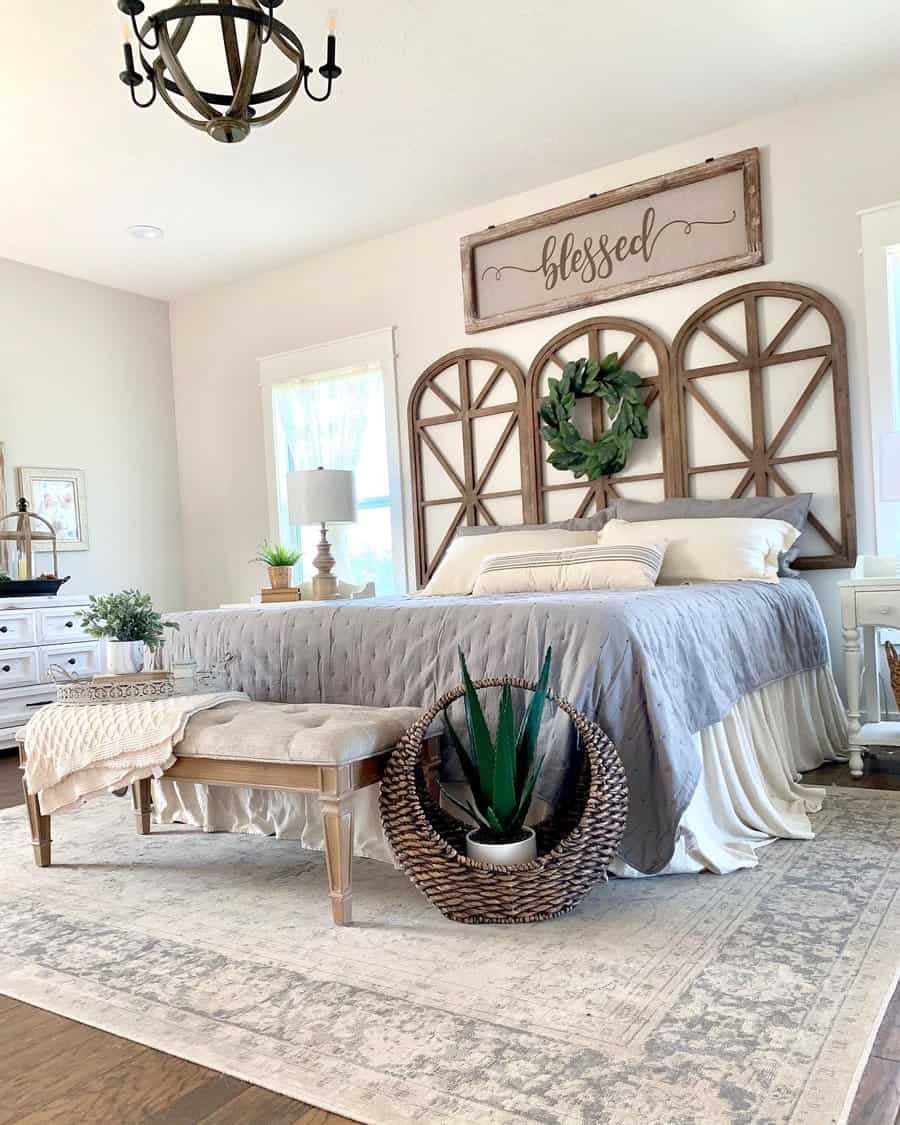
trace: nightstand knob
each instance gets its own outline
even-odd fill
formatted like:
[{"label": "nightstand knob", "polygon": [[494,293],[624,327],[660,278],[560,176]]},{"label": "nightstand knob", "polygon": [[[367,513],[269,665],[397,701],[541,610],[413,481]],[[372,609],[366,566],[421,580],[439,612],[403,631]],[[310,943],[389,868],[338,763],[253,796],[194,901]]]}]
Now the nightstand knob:
[{"label": "nightstand knob", "polygon": [[76,665],[77,661],[75,657],[73,657],[68,659],[68,664],[73,666]]},{"label": "nightstand knob", "polygon": [[891,611],[891,606],[880,606],[876,609],[878,613],[885,616],[890,615]]}]

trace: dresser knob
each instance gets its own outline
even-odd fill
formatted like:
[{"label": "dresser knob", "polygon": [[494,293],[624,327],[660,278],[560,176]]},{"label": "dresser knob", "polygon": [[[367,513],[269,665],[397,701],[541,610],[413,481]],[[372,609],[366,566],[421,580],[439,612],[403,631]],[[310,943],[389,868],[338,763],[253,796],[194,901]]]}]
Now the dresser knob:
[{"label": "dresser knob", "polygon": [[68,659],[68,664],[74,666],[77,662],[76,658],[74,657],[73,657]]},{"label": "dresser knob", "polygon": [[11,671],[11,667],[7,664],[2,667],[2,672],[7,673]]},{"label": "dresser knob", "polygon": [[73,623],[71,620],[65,622],[65,627],[69,628],[73,628]]},{"label": "dresser knob", "polygon": [[8,627],[4,625],[5,626],[0,626],[0,633],[4,634],[8,632]]}]

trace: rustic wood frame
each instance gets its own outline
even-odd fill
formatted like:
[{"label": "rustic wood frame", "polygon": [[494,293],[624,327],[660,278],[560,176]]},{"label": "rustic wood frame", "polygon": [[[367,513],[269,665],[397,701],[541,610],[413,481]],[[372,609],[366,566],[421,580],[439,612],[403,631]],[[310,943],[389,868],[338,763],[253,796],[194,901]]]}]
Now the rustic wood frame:
[{"label": "rustic wood frame", "polygon": [[[410,450],[412,468],[416,570],[418,584],[427,582],[463,520],[470,526],[497,523],[483,501],[503,497],[521,496],[525,522],[535,520],[533,462],[530,453],[530,418],[525,396],[525,377],[517,363],[496,351],[471,348],[450,352],[436,360],[418,379],[411,392],[408,410]],[[506,412],[510,416],[498,442],[483,468],[479,472],[476,462],[473,438],[473,425],[477,418]],[[500,456],[513,436],[514,431],[518,431],[521,470],[520,487],[511,490],[489,491],[489,480]],[[462,426],[463,476],[459,476],[427,433],[430,427],[455,422]],[[458,494],[429,500],[425,497],[422,455],[423,445],[429,448]],[[459,509],[437,548],[432,552],[427,541],[425,509],[431,506],[457,504]],[[488,406],[482,405],[505,372],[511,377],[516,388],[516,401]],[[494,364],[494,370],[479,393],[473,396],[470,363],[482,360]],[[448,414],[420,418],[419,408],[426,390],[430,390],[448,407]],[[458,370],[459,401],[455,400],[436,383],[437,377],[454,367]]]},{"label": "rustic wood frame", "polygon": [[[783,464],[825,459],[837,460],[841,534],[837,539],[811,510],[808,523],[832,549],[832,555],[798,557],[791,565],[799,569],[847,568],[856,564],[855,496],[851,444],[849,386],[845,329],[839,311],[827,297],[812,288],[791,283],[769,282],[737,287],[709,301],[691,315],[680,327],[672,347],[673,373],[677,386],[674,421],[681,445],[679,490],[675,495],[690,496],[691,477],[698,473],[738,469],[746,470],[731,496],[740,498],[753,485],[756,495],[769,496],[771,483],[789,495],[794,492],[778,469]],[[778,448],[800,423],[807,403],[830,370],[832,378],[836,448],[779,457]],[[763,370],[769,366],[816,358],[822,361],[772,439],[766,441]],[[690,465],[685,406],[686,399],[691,396],[745,457],[724,464],[696,466]],[[741,371],[748,372],[752,437],[748,443],[697,387],[698,380]],[[827,345],[785,352],[780,350],[808,311],[817,310],[828,325],[830,340]],[[796,300],[797,306],[765,348],[760,345],[758,301],[765,296]],[[706,323],[717,314],[736,304],[744,304],[746,354]],[[732,357],[734,361],[687,369],[684,364],[687,348],[696,333],[703,333]]]},{"label": "rustic wood frame", "polygon": [[[793,491],[778,469],[784,463],[831,459],[837,463],[841,532],[836,538],[812,511],[808,522],[833,550],[830,555],[800,557],[791,564],[800,569],[852,568],[856,559],[855,497],[853,475],[846,339],[842,316],[830,300],[812,287],[771,281],[738,287],[721,294],[692,313],[680,328],[670,349],[658,333],[637,321],[620,318],[590,318],[557,333],[538,351],[525,381],[517,364],[497,352],[467,349],[447,354],[429,367],[415,384],[409,406],[417,576],[420,586],[431,577],[464,517],[470,525],[495,522],[480,502],[493,496],[521,495],[525,522],[543,522],[547,492],[561,490],[585,492],[572,516],[584,516],[594,502],[600,508],[616,497],[617,483],[662,478],[666,497],[690,497],[691,478],[698,473],[743,468],[743,476],[733,495],[740,498],[753,485],[757,495],[769,495],[771,483],[790,496]],[[548,363],[564,366],[557,350],[580,336],[587,336],[589,357],[602,357],[602,333],[606,330],[632,332],[633,338],[620,357],[625,364],[642,341],[652,348],[658,364],[658,375],[644,379],[652,403],[659,402],[662,463],[661,473],[634,475],[627,472],[593,482],[578,481],[549,485],[544,484],[544,459],[537,415],[541,374]],[[435,391],[452,412],[425,420],[418,418],[418,401],[435,376],[456,364],[461,366],[472,359],[488,359],[512,374],[519,392],[517,402],[479,411],[477,402],[455,403],[441,390]],[[520,488],[491,494],[485,491],[487,476],[476,477],[471,438],[472,418],[505,410],[518,422],[521,456]],[[429,500],[423,490],[421,447],[428,425],[455,421],[464,426],[465,481],[458,481],[459,494],[449,499]],[[767,443],[764,430],[764,391],[762,373],[767,366],[819,357],[821,364],[772,439]],[[832,374],[836,448],[782,457],[776,450],[802,421],[805,405],[829,370]],[[694,396],[744,456],[732,462],[707,466],[690,466],[685,406],[685,396]],[[747,370],[751,397],[752,442],[746,442],[694,384],[698,380]],[[768,296],[795,300],[797,306],[764,349],[759,342],[758,300]],[[780,350],[808,311],[819,311],[829,328],[830,340],[821,346],[785,352]],[[734,304],[744,305],[749,345],[746,354],[722,337],[707,320]],[[684,370],[684,359],[689,342],[698,331],[720,345],[734,360],[710,366]],[[456,503],[461,507],[441,543],[431,553],[425,538],[424,509],[435,503]],[[595,435],[602,422],[599,401],[592,411]],[[505,433],[507,441],[514,427],[513,418]]]},{"label": "rustic wood frame", "polygon": [[[537,522],[545,519],[545,496],[551,492],[581,490],[585,495],[573,515],[576,519],[589,514],[592,502],[598,511],[617,496],[616,483],[647,480],[663,480],[667,496],[680,477],[677,470],[678,440],[673,438],[669,424],[669,345],[654,331],[636,320],[600,317],[582,321],[559,332],[543,346],[529,368],[526,393],[532,421],[533,473],[535,481],[535,506]],[[643,379],[641,386],[649,388],[644,400],[649,408],[659,403],[662,467],[659,473],[634,475],[627,472],[590,481],[573,478],[567,483],[545,484],[544,451],[537,412],[540,403],[542,377],[548,365],[553,364],[561,371],[565,364],[557,353],[565,345],[583,336],[588,337],[587,358],[602,359],[608,352],[602,345],[604,331],[631,333],[632,339],[618,357],[625,368],[641,344],[647,343],[655,354],[658,374]],[[602,401],[594,396],[591,403],[592,440],[597,440],[604,429]]]},{"label": "rustic wood frame", "polygon": [[[761,265],[764,261],[760,182],[759,149],[754,147],[564,205],[486,229],[460,239],[460,252],[464,300],[465,330],[468,334],[582,308],[633,295]],[[483,317],[478,314],[474,249],[480,246],[543,227],[566,221],[664,191],[698,182],[742,169],[744,177],[744,215],[748,249],[745,253],[638,280],[598,287],[586,293],[551,299],[536,305]]]}]

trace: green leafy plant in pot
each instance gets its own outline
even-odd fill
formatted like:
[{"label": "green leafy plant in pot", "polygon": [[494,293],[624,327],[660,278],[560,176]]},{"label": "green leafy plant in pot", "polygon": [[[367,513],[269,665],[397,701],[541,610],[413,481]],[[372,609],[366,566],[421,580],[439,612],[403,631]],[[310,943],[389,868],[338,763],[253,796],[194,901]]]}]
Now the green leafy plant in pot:
[{"label": "green leafy plant in pot", "polygon": [[142,671],[146,647],[155,648],[163,641],[165,629],[179,629],[177,623],[166,621],[154,609],[150,596],[135,589],[127,589],[115,594],[89,597],[89,607],[78,612],[86,634],[106,641],[106,667],[111,674],[132,674]]},{"label": "green leafy plant in pot", "polygon": [[460,651],[468,741],[467,748],[447,718],[447,729],[471,791],[471,800],[461,802],[443,790],[448,801],[474,820],[478,826],[467,834],[466,847],[469,858],[500,865],[522,864],[535,860],[537,853],[535,833],[525,822],[545,756],[538,754],[538,740],[548,688],[552,651],[548,646],[537,687],[517,729],[510,685],[504,685],[501,693],[496,736],[492,736],[463,655]]},{"label": "green leafy plant in pot", "polygon": [[259,551],[252,561],[265,563],[268,568],[270,584],[272,589],[287,588],[291,586],[294,567],[302,556],[301,552],[283,545],[264,542]]}]

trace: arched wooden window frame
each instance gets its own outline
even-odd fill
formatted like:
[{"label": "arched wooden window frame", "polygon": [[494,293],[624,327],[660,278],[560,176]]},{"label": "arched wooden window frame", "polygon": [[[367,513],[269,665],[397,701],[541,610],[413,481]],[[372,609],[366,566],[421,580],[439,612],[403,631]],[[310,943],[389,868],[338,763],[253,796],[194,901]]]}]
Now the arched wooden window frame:
[{"label": "arched wooden window frame", "polygon": [[[677,389],[673,429],[680,441],[678,495],[691,496],[691,477],[697,473],[744,469],[744,473],[731,495],[736,498],[746,495],[752,486],[755,495],[770,495],[773,482],[787,496],[795,493],[779,469],[780,464],[828,459],[836,461],[840,518],[839,537],[828,530],[812,510],[808,522],[831,549],[831,555],[800,556],[791,564],[798,569],[847,568],[856,564],[855,496],[852,459],[846,337],[842,317],[833,303],[818,290],[791,283],[771,282],[745,285],[725,292],[697,309],[680,327],[672,347],[673,373]],[[832,380],[836,446],[789,456],[779,456],[778,449],[802,421],[805,406],[830,370]],[[816,358],[820,363],[774,436],[767,441],[765,430],[765,383],[762,376],[766,367]],[[690,464],[685,404],[691,396],[743,455],[726,464],[695,466]],[[747,442],[701,391],[699,381],[747,370],[749,382],[751,437]],[[760,343],[758,302],[766,296],[796,301],[796,306],[767,346]],[[819,312],[829,328],[829,342],[820,346],[789,351],[780,350],[809,311]],[[728,362],[694,368],[685,368],[686,351],[695,335],[701,332],[734,358]],[[716,315],[735,305],[743,304],[747,352],[742,351],[707,323]]]},{"label": "arched wooden window frame", "polygon": [[[532,422],[532,453],[536,490],[536,508],[538,523],[545,518],[546,495],[551,492],[581,490],[584,496],[571,513],[574,518],[588,514],[592,507],[598,510],[607,506],[617,495],[617,484],[660,479],[668,496],[679,478],[676,460],[679,446],[677,438],[673,441],[669,421],[671,394],[668,344],[654,330],[636,320],[608,317],[596,317],[579,322],[559,332],[541,348],[530,367],[527,380],[527,394]],[[654,354],[657,370],[655,375],[644,378],[641,385],[647,389],[645,400],[651,409],[656,403],[659,417],[662,467],[659,472],[637,475],[626,472],[617,475],[602,477],[592,482],[572,478],[571,482],[547,484],[545,480],[543,443],[537,413],[540,402],[543,377],[548,366],[552,364],[561,372],[565,364],[558,353],[565,346],[582,337],[586,340],[585,356],[592,359],[601,359],[608,353],[603,346],[603,333],[613,331],[631,335],[631,340],[618,356],[624,367],[643,343],[648,344]],[[592,402],[592,439],[597,441],[603,429],[602,404],[596,397]]]},{"label": "arched wooden window frame", "polygon": [[[414,385],[409,402],[409,435],[412,466],[416,570],[419,586],[428,581],[450,542],[463,522],[470,526],[496,523],[486,503],[492,499],[521,496],[524,521],[530,522],[536,519],[528,410],[525,392],[525,377],[519,365],[505,355],[489,349],[467,348],[446,353],[427,368]],[[473,430],[478,418],[506,413],[509,417],[493,450],[483,465],[477,466]],[[494,490],[490,489],[490,478],[502,453],[515,437],[519,445],[520,482],[518,488]],[[462,477],[458,474],[428,433],[430,426],[458,423],[462,429]],[[423,446],[428,447],[457,493],[453,496],[430,498],[425,487],[422,456]],[[427,542],[426,508],[451,504],[458,508],[439,544],[434,548]],[[515,401],[484,405],[503,374],[509,375],[515,388]],[[478,361],[494,364],[494,371],[476,394],[472,385],[471,364]],[[420,414],[421,401],[429,389],[447,408],[447,413],[423,418]],[[455,367],[458,374],[458,401],[436,382],[439,377]]]}]

